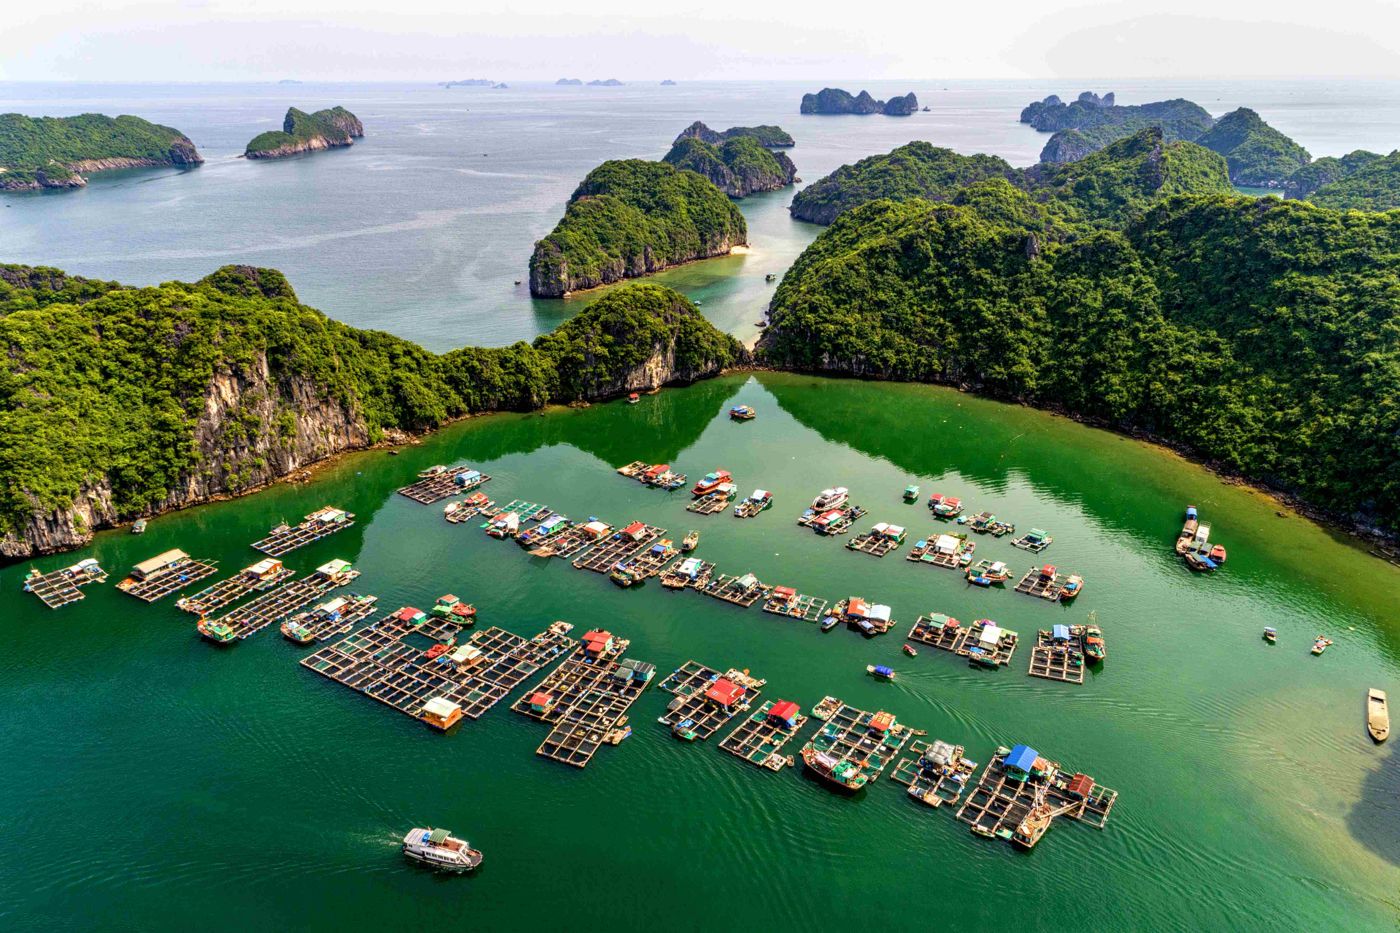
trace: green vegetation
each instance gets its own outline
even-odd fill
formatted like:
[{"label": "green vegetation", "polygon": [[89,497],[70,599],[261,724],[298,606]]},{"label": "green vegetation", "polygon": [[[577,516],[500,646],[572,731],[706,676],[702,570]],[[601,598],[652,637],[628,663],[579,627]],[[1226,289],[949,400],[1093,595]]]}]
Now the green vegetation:
[{"label": "green vegetation", "polygon": [[1002,183],[983,182],[964,204],[878,201],[847,211],[803,253],[776,292],[760,352],[770,365],[882,378],[950,383],[1042,406],[1057,407],[1125,429],[1146,431],[1259,482],[1297,493],[1316,506],[1395,529],[1400,526],[1400,310],[1400,215],[1329,211],[1300,202],[1212,195],[1176,197],[1151,206],[1115,231],[1036,214],[1033,198]]},{"label": "green vegetation", "polygon": [[338,106],[308,114],[296,108],[290,108],[285,116],[282,130],[261,133],[250,141],[245,150],[245,156],[255,158],[285,155],[317,149],[352,145],[353,139],[363,137],[363,127],[358,118],[344,107]]},{"label": "green vegetation", "polygon": [[[0,341],[10,365],[0,371],[0,531],[20,531],[36,512],[68,508],[87,490],[109,486],[114,515],[131,516],[159,504],[217,462],[224,467],[229,489],[271,449],[290,442],[300,419],[314,417],[301,390],[360,425],[372,440],[390,429],[422,430],[467,413],[503,409],[529,410],[553,401],[599,398],[627,390],[629,378],[690,381],[734,362],[741,350],[733,339],[716,331],[682,295],[656,285],[628,285],[607,294],[549,336],[499,349],[466,348],[438,356],[390,334],[354,329],[301,304],[280,272],[229,266],[198,282],[135,288],[73,277],[52,269],[0,266]],[[240,405],[226,413],[213,440],[196,430],[208,415],[207,392],[216,376],[230,377],[243,389]],[[632,371],[659,353],[663,361],[657,372],[642,377]],[[272,394],[270,412],[257,409]]]},{"label": "green vegetation", "polygon": [[1219,118],[1211,129],[1195,139],[1196,143],[1226,157],[1232,183],[1242,186],[1275,186],[1310,162],[1311,157],[1307,150],[1262,120],[1254,110],[1240,108]]},{"label": "green vegetation", "polygon": [[561,297],[566,293],[641,275],[695,259],[725,254],[748,239],[744,218],[728,197],[707,179],[664,162],[623,160],[609,161],[590,172],[571,197],[562,220],[548,236],[536,243],[530,262],[530,290],[536,297]]},{"label": "green vegetation", "polygon": [[1317,188],[1307,199],[1318,205],[1335,208],[1375,211],[1387,211],[1400,208],[1400,150],[1384,156],[1365,153],[1366,158],[1357,159],[1358,152],[1348,156],[1357,167],[1346,176]]},{"label": "green vegetation", "polygon": [[745,136],[754,138],[765,147],[790,147],[795,145],[794,138],[780,127],[773,125],[761,125],[749,127],[738,126],[729,128],[723,131],[715,131],[701,121],[695,121],[678,135],[673,145],[687,138],[694,138],[717,145],[727,140]]},{"label": "green vegetation", "polygon": [[947,201],[962,185],[988,178],[997,177],[1019,182],[1020,172],[998,157],[980,154],[967,156],[923,142],[912,142],[886,154],[869,157],[851,165],[845,165],[801,191],[794,198],[791,208],[793,216],[801,220],[829,225],[838,214],[859,204],[881,198],[904,200],[917,197]]},{"label": "green vegetation", "polygon": [[31,118],[16,113],[0,114],[0,190],[47,186],[52,187],[82,186],[80,171],[94,171],[101,167],[87,163],[118,161],[129,164],[154,165],[194,164],[202,161],[192,142],[177,130],[128,115],[112,118],[98,113],[59,118]]},{"label": "green vegetation", "polygon": [[1285,179],[1281,186],[1288,197],[1305,198],[1320,188],[1349,176],[1361,168],[1382,157],[1378,154],[1363,150],[1356,150],[1341,157],[1322,157],[1300,168]]},{"label": "green vegetation", "polygon": [[790,158],[783,153],[770,151],[754,137],[740,135],[728,139],[717,146],[695,137],[683,137],[676,142],[662,161],[683,169],[693,171],[707,179],[730,197],[741,198],[757,192],[775,190],[793,183],[797,172]]},{"label": "green vegetation", "polygon": [[1116,140],[1150,127],[1160,127],[1166,140],[1194,140],[1213,127],[1214,120],[1206,110],[1193,102],[1181,98],[1139,105],[1115,106],[1111,93],[1101,99],[1087,93],[1067,106],[1054,96],[1028,106],[1022,113],[1021,120],[1041,131],[1055,133],[1041,154],[1042,161],[1067,161],[1090,150],[1101,148]]}]

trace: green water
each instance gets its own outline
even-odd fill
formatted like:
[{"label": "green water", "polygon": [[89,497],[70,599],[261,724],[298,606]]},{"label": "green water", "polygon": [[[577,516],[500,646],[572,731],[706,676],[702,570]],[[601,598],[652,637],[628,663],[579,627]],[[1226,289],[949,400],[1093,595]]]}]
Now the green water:
[{"label": "green water", "polygon": [[[0,654],[0,807],[6,818],[0,876],[0,917],[7,928],[277,929],[286,928],[672,929],[1002,926],[1013,912],[1019,929],[1395,929],[1400,875],[1396,747],[1372,746],[1361,729],[1364,688],[1376,685],[1400,697],[1400,573],[1273,504],[1154,449],[1040,413],[928,388],[767,375],[729,377],[619,405],[463,422],[395,458],[378,451],[342,459],[311,483],[154,519],[144,537],[106,532],[85,552],[38,561],[45,570],[93,555],[113,572],[173,545],[236,569],[254,561],[250,543],[274,523],[331,502],[359,513],[357,526],[287,558],[300,571],[337,555],[353,559],[387,609],[453,591],[478,605],[482,621],[530,635],[555,618],[617,630],[664,672],[689,659],[748,668],[805,708],[829,692],[867,709],[882,708],[985,761],[996,745],[1022,741],[1122,792],[1106,831],[1058,823],[1032,854],[974,837],[948,813],[914,805],[887,779],[854,798],[839,797],[794,770],[768,774],[707,744],[678,744],[655,721],[669,697],[653,688],[633,708],[634,736],[578,772],[533,755],[545,729],[502,707],[446,736],[299,667],[300,650],[269,629],[226,651],[199,642],[188,616],[95,586],[82,603],[53,612],[18,591],[24,566],[0,570],[7,644]],[[833,600],[856,593],[893,605],[899,633],[869,641],[649,584],[628,592],[559,561],[542,561],[392,493],[425,465],[463,461],[488,469],[492,497],[540,500],[570,515],[702,529],[701,557]],[[840,482],[878,519],[905,523],[917,538],[934,527],[925,508],[899,501],[911,481],[1056,535],[1046,558],[1087,578],[1086,594],[1071,609],[965,585],[956,573],[853,553],[798,528],[792,519],[821,487]],[[1109,641],[1109,661],[1079,688],[1026,677],[1026,647],[999,672],[978,671],[935,649],[901,655],[902,632],[925,610],[993,619],[1024,634],[1095,611]],[[732,470],[742,490],[770,488],[778,504],[755,521],[684,513],[686,495],[647,490],[612,471],[633,458],[670,462],[694,477],[718,466]],[[413,825],[448,825],[487,853],[478,875],[444,880],[404,863],[396,842]],[[1169,552],[1185,503],[1195,503],[1231,552],[1227,569],[1209,579],[1190,575]],[[1026,567],[1033,559],[1002,541],[980,539],[978,553]],[[737,425],[723,414],[740,401],[759,408],[759,420]],[[868,662],[895,666],[899,680],[881,685],[863,673]],[[1307,648],[1320,631],[1337,643],[1318,659]],[[1280,630],[1277,647],[1260,641],[1265,624]]]}]

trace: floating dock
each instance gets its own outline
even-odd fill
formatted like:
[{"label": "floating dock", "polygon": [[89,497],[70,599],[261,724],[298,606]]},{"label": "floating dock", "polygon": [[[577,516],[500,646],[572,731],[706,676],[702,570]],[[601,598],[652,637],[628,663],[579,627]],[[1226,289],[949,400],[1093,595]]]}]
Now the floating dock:
[{"label": "floating dock", "polygon": [[699,591],[707,595],[747,609],[760,599],[765,599],[772,589],[763,584],[751,572],[740,576],[734,576],[722,574],[713,578]]},{"label": "floating dock", "polygon": [[626,465],[618,468],[616,472],[625,477],[635,479],[650,466],[644,461],[634,461]]},{"label": "floating dock", "polygon": [[282,564],[280,560],[269,558],[243,569],[235,576],[220,581],[194,594],[177,600],[176,607],[184,611],[201,616],[222,610],[251,592],[265,592],[293,577],[294,572]]},{"label": "floating dock", "polygon": [[990,619],[975,620],[969,628],[967,636],[956,650],[957,655],[967,657],[972,664],[993,668],[1008,665],[1020,640],[1017,632],[1002,628]]},{"label": "floating dock", "polygon": [[[867,510],[859,506],[853,506],[845,509],[821,511],[808,510],[796,521],[799,525],[812,528],[818,535],[829,536],[842,535],[848,533],[855,522],[866,514]],[[832,516],[831,512],[840,513]]]},{"label": "floating dock", "polygon": [[530,521],[542,521],[553,514],[549,508],[540,504],[516,498],[503,507],[479,510],[479,515],[488,520],[480,524],[481,529],[488,529],[496,518],[512,513],[517,515],[521,526]]},{"label": "floating dock", "polygon": [[732,668],[723,673],[692,659],[670,674],[660,685],[660,689],[675,695],[658,721],[672,728],[674,733],[687,740],[706,740],[734,716],[748,710],[761,693],[766,680],[751,677],[745,672]]},{"label": "floating dock", "polygon": [[665,565],[679,554],[679,550],[668,540],[663,539],[625,561],[626,567],[638,581],[657,576]]},{"label": "floating dock", "polygon": [[792,762],[789,757],[782,754],[782,749],[806,724],[808,717],[801,714],[796,703],[789,701],[766,701],[761,708],[743,719],[736,728],[720,741],[720,748],[755,765],[776,772]]},{"label": "floating dock", "polygon": [[930,538],[918,541],[906,557],[907,560],[945,569],[961,570],[970,564],[976,545],[964,535],[941,534]]},{"label": "floating dock", "polygon": [[880,774],[896,757],[915,732],[908,727],[897,723],[893,715],[882,711],[874,714],[843,703],[830,714],[826,722],[801,750],[804,763],[816,776],[846,792],[853,792],[876,780]]},{"label": "floating dock", "polygon": [[883,557],[900,547],[905,539],[906,531],[903,527],[881,522],[873,526],[870,531],[856,536],[845,544],[848,549],[878,557]]},{"label": "floating dock", "polygon": [[852,596],[838,602],[832,609],[829,615],[845,623],[850,629],[858,631],[867,637],[872,637],[885,634],[897,623],[891,617],[891,608],[886,605],[869,603],[861,597]]},{"label": "floating dock", "polygon": [[291,641],[303,645],[325,640],[352,630],[354,626],[374,613],[378,600],[377,596],[351,593],[343,597],[338,597],[290,617],[281,624],[283,635]]},{"label": "floating dock", "polygon": [[969,633],[969,629],[962,626],[958,620],[943,614],[935,613],[919,617],[907,636],[909,640],[955,653],[961,648]]},{"label": "floating dock", "polygon": [[665,588],[677,590],[688,588],[702,589],[708,584],[715,570],[715,564],[691,557],[683,557],[660,575],[660,582]]},{"label": "floating dock", "polygon": [[421,476],[417,482],[398,489],[398,493],[422,504],[431,504],[452,495],[470,491],[489,481],[491,477],[464,464],[450,468],[444,468],[425,476]]},{"label": "floating dock", "polygon": [[730,485],[727,489],[721,489],[699,496],[686,506],[686,511],[702,515],[708,515],[717,514],[728,509],[736,496],[736,490]]},{"label": "floating dock", "polygon": [[217,562],[192,558],[176,548],[135,566],[130,576],[117,584],[117,589],[149,603],[153,603],[193,583],[211,576],[217,572]]},{"label": "floating dock", "polygon": [[739,518],[753,518],[770,508],[773,503],[772,494],[765,490],[756,490],[753,494],[734,507],[734,515]]},{"label": "floating dock", "polygon": [[823,697],[812,709],[812,717],[823,722],[827,721],[843,705],[843,701],[836,697],[828,695]]},{"label": "floating dock", "polygon": [[[1087,774],[1067,772],[1058,763],[1041,758],[1034,749],[1019,745],[1009,749],[1002,746],[983,771],[979,780],[958,812],[957,819],[968,824],[975,834],[1012,841],[1027,848],[1034,845],[1053,820],[1061,816],[1101,829],[1105,826],[1119,792],[1099,785]],[[1028,824],[1026,820],[1034,814],[1036,818]],[[1027,837],[1026,829],[1034,830]]]},{"label": "floating dock", "polygon": [[772,589],[762,606],[764,612],[787,617],[800,619],[809,622],[816,622],[826,616],[827,600],[799,593],[789,587],[777,586]]},{"label": "floating dock", "polygon": [[1058,574],[1053,566],[1047,565],[1043,567],[1033,567],[1015,586],[1016,592],[1048,600],[1056,600],[1059,596],[1060,586]]},{"label": "floating dock", "polygon": [[490,499],[483,493],[477,492],[458,502],[448,504],[444,510],[444,518],[450,523],[464,523],[481,514],[489,512],[495,514],[495,501]]},{"label": "floating dock", "polygon": [[933,808],[957,804],[977,768],[978,764],[965,758],[963,747],[940,741],[931,742],[924,739],[916,739],[908,746],[912,756],[901,759],[895,766],[890,776],[893,781],[907,786],[909,797]]},{"label": "floating dock", "polygon": [[202,618],[198,629],[208,639],[220,642],[245,639],[270,625],[281,622],[333,589],[350,583],[359,576],[359,572],[349,568],[348,563],[341,561],[326,565],[307,575],[277,588],[215,620],[205,622]]},{"label": "floating dock", "polygon": [[105,583],[108,576],[95,559],[88,558],[68,567],[46,573],[40,573],[34,568],[24,579],[23,588],[37,597],[49,608],[56,609],[85,598],[80,588],[92,583]]},{"label": "floating dock", "polygon": [[666,529],[637,522],[633,522],[573,561],[573,567],[603,574],[610,573],[615,565],[657,541]]},{"label": "floating dock", "polygon": [[1034,528],[1025,534],[1011,541],[1012,546],[1035,553],[1040,553],[1050,546],[1054,539],[1043,529]]},{"label": "floating dock", "polygon": [[329,505],[305,516],[304,521],[295,526],[283,524],[271,530],[269,536],[253,544],[253,548],[274,557],[279,557],[354,525],[355,515]]},{"label": "floating dock", "polygon": [[456,644],[463,627],[407,606],[315,652],[300,662],[306,668],[444,731],[463,718],[478,719],[528,677],[569,652],[575,641],[567,635],[573,627],[565,622],[555,622],[530,640],[496,627],[474,632],[466,642]]},{"label": "floating dock", "polygon": [[654,676],[654,666],[648,663],[619,657],[629,644],[626,640],[614,639],[607,633],[588,633],[608,636],[606,648],[597,651],[582,647],[572,655],[553,673],[514,703],[512,709],[534,719],[552,724],[552,728],[536,751],[540,756],[579,768],[585,767],[603,744],[619,744],[631,730],[625,729],[627,712]]},{"label": "floating dock", "polygon": [[612,533],[613,527],[594,518],[585,523],[576,524],[529,552],[532,556],[545,557],[558,557],[564,559],[573,559],[600,542],[606,540]]},{"label": "floating dock", "polygon": [[1052,630],[1042,630],[1038,632],[1035,646],[1031,649],[1031,658],[1028,673],[1032,676],[1068,683],[1083,684],[1085,677],[1086,660],[1082,648],[1083,626],[1056,625]]}]

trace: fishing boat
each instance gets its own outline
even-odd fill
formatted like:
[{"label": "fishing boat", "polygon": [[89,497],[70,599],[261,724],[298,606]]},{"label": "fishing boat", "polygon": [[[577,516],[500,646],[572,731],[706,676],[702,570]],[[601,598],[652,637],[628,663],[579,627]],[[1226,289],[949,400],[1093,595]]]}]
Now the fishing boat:
[{"label": "fishing boat", "polygon": [[628,395],[627,400],[629,404],[637,404],[640,400],[640,396],[638,392],[633,392]]},{"label": "fishing boat", "polygon": [[765,276],[765,282],[771,283],[776,280],[776,273],[767,273]]},{"label": "fishing boat", "polygon": [[1271,644],[1276,643],[1277,636],[1276,631],[1273,627],[1266,627],[1263,632],[1263,639]]},{"label": "fishing boat", "polygon": [[905,487],[903,494],[903,500],[908,503],[916,502],[920,494],[920,486],[911,484]]},{"label": "fishing boat", "polygon": [[1082,592],[1084,584],[1082,577],[1078,575],[1070,575],[1061,586],[1058,595],[1059,601],[1066,602],[1073,600]]},{"label": "fishing boat", "polygon": [[284,638],[296,644],[305,646],[315,642],[315,634],[305,623],[309,613],[300,613],[280,623],[280,631]]},{"label": "fishing boat", "polygon": [[829,632],[839,624],[839,618],[833,615],[834,616],[827,616],[822,622],[819,629],[824,633]]},{"label": "fishing boat", "polygon": [[1081,639],[1083,647],[1083,653],[1087,661],[1092,664],[1101,662],[1106,659],[1106,645],[1101,630],[1094,621],[1092,614],[1090,620],[1084,627]]},{"label": "fishing boat", "polygon": [[820,751],[808,744],[800,751],[805,765],[813,774],[843,790],[852,792],[861,789],[868,781],[868,776],[853,762],[839,758],[827,752]]},{"label": "fishing boat", "polygon": [[742,421],[751,420],[756,417],[756,410],[750,406],[746,405],[739,405],[731,408],[729,413],[732,420],[737,420]]},{"label": "fishing boat", "polygon": [[147,524],[147,520],[143,518],[135,520],[130,531],[134,534],[142,534],[146,530]]},{"label": "fishing boat", "polygon": [[1003,562],[984,559],[968,569],[966,576],[969,583],[982,587],[1004,584],[1010,577],[1011,573],[1008,566]]},{"label": "fishing boat", "polygon": [[844,508],[849,498],[849,490],[844,487],[825,488],[813,501],[810,508],[817,512],[825,512]]},{"label": "fishing boat", "polygon": [[1216,544],[1212,546],[1208,554],[1209,558],[1217,564],[1223,564],[1227,558],[1227,551],[1223,545]]},{"label": "fishing boat", "polygon": [[1195,537],[1198,526],[1198,515],[1196,507],[1188,505],[1185,512],[1185,520],[1175,545],[1176,554],[1182,555],[1189,549]]},{"label": "fishing boat", "polygon": [[1187,550],[1183,556],[1184,560],[1189,569],[1195,572],[1211,572],[1217,569],[1217,565],[1209,556],[1193,551]]},{"label": "fishing boat", "polygon": [[694,742],[698,738],[698,734],[695,728],[695,722],[691,719],[684,719],[672,726],[671,732],[674,737],[683,741],[690,742]]},{"label": "fishing boat", "polygon": [[643,578],[635,570],[625,563],[618,563],[613,568],[608,578],[619,587],[627,588],[641,582]]},{"label": "fishing boat", "polygon": [[481,852],[472,848],[467,841],[453,836],[446,829],[414,828],[403,839],[402,852],[409,859],[443,871],[461,873],[472,871],[482,863],[483,857]]},{"label": "fishing boat", "polygon": [[911,645],[906,643],[901,647],[905,654],[911,657],[917,656],[917,650]]},{"label": "fishing boat", "polygon": [[1368,692],[1367,705],[1367,730],[1375,742],[1383,742],[1387,739],[1389,731],[1388,699],[1386,692],[1375,688],[1370,688]]},{"label": "fishing boat", "polygon": [[721,469],[707,474],[691,488],[692,495],[697,497],[706,495],[717,490],[721,485],[732,482],[732,477],[729,471]]},{"label": "fishing boat", "polygon": [[892,681],[897,677],[896,673],[892,668],[882,665],[867,665],[866,670],[868,674],[879,680],[886,681]]},{"label": "fishing boat", "polygon": [[970,664],[996,670],[1000,665],[992,655],[980,646],[976,645],[968,648],[968,656]]},{"label": "fishing boat", "polygon": [[236,641],[236,635],[233,629],[224,622],[216,620],[212,621],[201,619],[197,624],[197,630],[201,637],[215,644],[222,645],[227,645]]},{"label": "fishing boat", "polygon": [[499,539],[514,538],[519,531],[520,517],[517,513],[508,512],[503,515],[498,516],[492,520],[487,530],[488,536]]},{"label": "fishing boat", "polygon": [[681,552],[688,553],[694,550],[698,544],[700,533],[698,530],[689,530],[681,542]]},{"label": "fishing boat", "polygon": [[431,478],[447,471],[448,467],[444,465],[435,465],[417,473],[418,478],[423,479]]},{"label": "fishing boat", "polygon": [[1321,655],[1327,648],[1333,644],[1332,640],[1320,635],[1316,638],[1311,650],[1312,655]]}]

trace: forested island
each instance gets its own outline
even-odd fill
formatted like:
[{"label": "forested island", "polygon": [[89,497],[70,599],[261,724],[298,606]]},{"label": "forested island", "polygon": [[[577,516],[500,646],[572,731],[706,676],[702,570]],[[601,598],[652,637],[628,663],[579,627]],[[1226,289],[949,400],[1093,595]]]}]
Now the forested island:
[{"label": "forested island", "polygon": [[786,154],[768,149],[753,136],[738,135],[716,144],[694,137],[681,137],[663,158],[665,162],[701,175],[730,197],[741,198],[759,192],[776,190],[794,183],[796,176],[796,166]]},{"label": "forested island", "polygon": [[683,130],[673,141],[673,145],[687,138],[692,138],[716,145],[738,137],[752,137],[766,147],[773,148],[793,147],[796,143],[792,136],[780,127],[775,125],[735,126],[722,131],[713,130],[703,122],[697,120]]},{"label": "forested island", "polygon": [[559,298],[573,292],[654,272],[689,261],[727,254],[748,241],[745,219],[726,194],[702,176],[667,163],[637,160],[608,160],[588,174],[570,198],[563,218],[549,235],[537,242],[529,263],[529,291],[536,297]]},{"label": "forested island", "polygon": [[758,355],[767,365],[823,373],[952,384],[1000,398],[1051,408],[1164,442],[1254,482],[1298,497],[1313,510],[1391,534],[1400,527],[1400,408],[1383,401],[1400,397],[1400,293],[1392,285],[1400,251],[1400,213],[1343,212],[1292,201],[1208,192],[1228,186],[1222,157],[1188,142],[1168,143],[1155,127],[1071,165],[1049,167],[1024,190],[1005,178],[989,178],[943,194],[945,202],[874,200],[846,211],[800,256],[775,293]]},{"label": "forested island", "polygon": [[687,299],[670,289],[642,282],[621,286],[535,342],[500,348],[465,348],[438,355],[387,333],[354,329],[299,303],[288,281],[275,270],[225,266],[201,281],[140,288],[73,277],[54,269],[0,265],[0,343],[9,362],[0,375],[0,555],[13,558],[81,546],[100,527],[253,489],[328,456],[425,431],[463,415],[604,398],[712,375],[741,358],[742,347],[708,323]]},{"label": "forested island", "polygon": [[836,115],[847,114],[865,115],[877,113],[892,116],[907,116],[918,110],[918,101],[913,92],[884,101],[877,100],[864,90],[853,96],[843,89],[825,88],[819,92],[804,94],[800,104],[800,114]]},{"label": "forested island", "polygon": [[37,190],[43,188],[76,188],[86,186],[85,175],[104,170],[146,167],[196,165],[204,162],[193,143],[181,131],[126,114],[114,118],[97,113],[68,117],[29,117],[16,113],[0,114],[0,191]]},{"label": "forested island", "polygon": [[596,79],[588,81],[588,86],[593,86],[616,87],[624,86],[624,83],[617,79],[613,78],[607,79]]},{"label": "forested island", "polygon": [[247,145],[244,156],[250,159],[265,159],[280,158],[315,151],[352,145],[354,140],[363,137],[364,130],[360,120],[344,107],[337,106],[308,114],[296,108],[289,108],[284,118],[282,130],[264,132],[253,138]]}]

